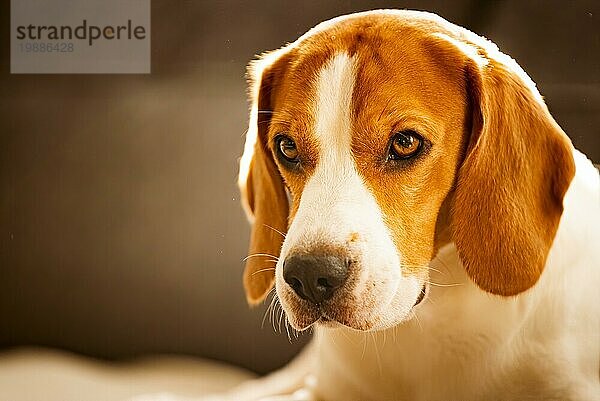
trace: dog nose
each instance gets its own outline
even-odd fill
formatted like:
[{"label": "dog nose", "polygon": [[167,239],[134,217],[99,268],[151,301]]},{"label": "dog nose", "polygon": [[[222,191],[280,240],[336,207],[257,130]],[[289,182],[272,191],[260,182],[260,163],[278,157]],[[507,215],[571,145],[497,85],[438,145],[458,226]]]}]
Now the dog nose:
[{"label": "dog nose", "polygon": [[335,290],[343,285],[347,277],[348,271],[348,263],[346,259],[335,255],[316,255],[305,254],[301,255],[293,255],[287,258],[284,262],[283,273],[284,279],[289,286],[295,291],[298,296],[315,304],[319,304],[332,297]]}]

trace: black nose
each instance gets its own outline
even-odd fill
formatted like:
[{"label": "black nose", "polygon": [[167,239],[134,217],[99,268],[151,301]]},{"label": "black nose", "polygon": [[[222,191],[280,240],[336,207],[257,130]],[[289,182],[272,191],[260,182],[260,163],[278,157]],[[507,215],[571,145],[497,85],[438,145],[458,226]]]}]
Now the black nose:
[{"label": "black nose", "polygon": [[347,277],[348,271],[348,263],[345,258],[333,255],[317,255],[306,254],[302,255],[293,255],[285,259],[283,270],[283,275],[285,280],[301,298],[310,301],[315,304],[319,304],[328,299],[332,296],[336,289],[343,285]]}]

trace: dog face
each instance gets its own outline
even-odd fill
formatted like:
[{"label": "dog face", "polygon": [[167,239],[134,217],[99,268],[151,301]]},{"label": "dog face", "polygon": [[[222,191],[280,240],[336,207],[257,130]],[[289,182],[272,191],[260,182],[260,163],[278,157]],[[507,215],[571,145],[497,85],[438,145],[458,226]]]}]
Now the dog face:
[{"label": "dog face", "polygon": [[[240,183],[247,211],[254,225],[245,276],[245,285],[249,302],[262,301],[273,284],[291,325],[301,330],[316,322],[341,324],[359,330],[382,329],[405,320],[427,291],[428,265],[440,245],[453,240],[470,277],[486,292],[512,296],[534,285],[541,273],[562,212],[562,198],[574,173],[569,141],[553,121],[530,80],[514,62],[478,36],[428,14],[403,11],[362,13],[321,24],[287,47],[266,55],[251,68],[253,105],[245,151],[241,162]],[[278,257],[274,270],[268,261]]]}]

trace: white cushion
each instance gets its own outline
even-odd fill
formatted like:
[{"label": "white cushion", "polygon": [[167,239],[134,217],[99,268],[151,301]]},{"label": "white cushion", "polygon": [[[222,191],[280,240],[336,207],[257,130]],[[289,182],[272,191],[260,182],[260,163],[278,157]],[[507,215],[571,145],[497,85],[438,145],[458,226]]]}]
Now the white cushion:
[{"label": "white cushion", "polygon": [[0,354],[0,400],[23,401],[122,401],[141,394],[163,392],[185,397],[196,397],[210,393],[225,390],[255,376],[244,370],[213,361],[182,357],[166,356],[146,358],[126,363],[111,363],[85,358],[64,352],[41,349],[20,349]]}]

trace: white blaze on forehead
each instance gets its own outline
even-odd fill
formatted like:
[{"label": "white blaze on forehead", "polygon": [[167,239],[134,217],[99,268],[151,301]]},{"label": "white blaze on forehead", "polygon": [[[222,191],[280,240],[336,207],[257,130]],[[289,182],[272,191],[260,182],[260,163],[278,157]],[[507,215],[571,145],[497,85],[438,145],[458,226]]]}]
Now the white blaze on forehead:
[{"label": "white blaze on forehead", "polygon": [[330,157],[343,158],[344,154],[350,155],[352,119],[352,98],[356,76],[356,60],[341,52],[329,60],[319,74],[316,89],[315,134],[320,146],[320,160],[326,159]]},{"label": "white blaze on forehead", "polygon": [[[305,210],[298,210],[309,220],[314,219],[313,228],[323,232],[331,231],[336,228],[327,226],[335,223],[342,232],[351,227],[339,227],[340,222],[334,223],[335,216],[339,219],[353,207],[357,206],[356,198],[362,193],[368,197],[370,194],[355,169],[351,150],[352,130],[352,100],[356,76],[356,60],[344,53],[339,53],[331,58],[323,67],[319,73],[316,81],[314,110],[315,114],[314,136],[318,143],[319,156],[315,172],[306,185],[301,201],[307,206]],[[309,209],[323,209],[321,213],[310,212]],[[324,213],[328,213],[328,218],[322,218]]]},{"label": "white blaze on forehead", "polygon": [[313,106],[315,122],[311,134],[317,139],[319,155],[316,168],[312,176],[308,179],[301,197],[297,213],[292,222],[282,250],[282,255],[298,246],[307,250],[313,245],[326,244],[343,246],[349,235],[355,232],[365,238],[369,237],[378,245],[390,245],[390,252],[397,255],[377,202],[356,169],[351,148],[353,126],[352,121],[352,99],[356,79],[357,61],[343,52],[331,58],[322,68],[315,81],[315,97]]}]

